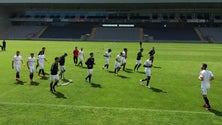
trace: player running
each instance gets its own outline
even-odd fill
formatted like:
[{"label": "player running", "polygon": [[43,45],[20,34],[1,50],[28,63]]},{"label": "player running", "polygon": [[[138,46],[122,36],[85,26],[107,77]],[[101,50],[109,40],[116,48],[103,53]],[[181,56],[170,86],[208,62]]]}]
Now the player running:
[{"label": "player running", "polygon": [[107,49],[109,50],[104,53],[105,61],[105,66],[104,64],[103,69],[106,68],[108,71],[109,66],[109,62],[111,55],[112,50],[111,49]]},{"label": "player running", "polygon": [[144,80],[145,81],[147,82],[146,85],[147,88],[151,88],[149,84],[151,77],[151,70],[153,58],[152,55],[150,58],[145,61],[144,65],[145,69],[145,72],[147,77],[141,80],[140,81],[141,86],[142,85]]},{"label": "player running", "polygon": [[20,64],[22,63],[23,64],[22,56],[20,56],[20,51],[16,51],[16,55],[13,57],[12,62],[12,69],[15,69],[16,73],[16,81],[19,83],[23,82],[22,81],[20,78],[20,74],[21,68]]}]

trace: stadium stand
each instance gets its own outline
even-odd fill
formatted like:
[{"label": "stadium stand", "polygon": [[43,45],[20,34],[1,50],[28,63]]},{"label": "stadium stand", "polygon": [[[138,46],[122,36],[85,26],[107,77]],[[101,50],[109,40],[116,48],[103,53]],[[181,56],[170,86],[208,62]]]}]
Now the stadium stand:
[{"label": "stadium stand", "polygon": [[45,27],[43,26],[12,26],[12,27],[8,29],[8,31],[3,37],[3,38],[8,39],[28,39],[35,38],[38,33]]},{"label": "stadium stand", "polygon": [[111,28],[97,27],[93,37],[92,40],[101,41],[139,41],[141,40],[140,35],[141,37],[140,33],[140,29],[142,28]]},{"label": "stadium stand", "polygon": [[222,34],[222,28],[220,27],[202,27],[204,28],[199,28],[205,40],[209,41],[210,42],[217,42],[222,43],[222,37],[221,32]]}]

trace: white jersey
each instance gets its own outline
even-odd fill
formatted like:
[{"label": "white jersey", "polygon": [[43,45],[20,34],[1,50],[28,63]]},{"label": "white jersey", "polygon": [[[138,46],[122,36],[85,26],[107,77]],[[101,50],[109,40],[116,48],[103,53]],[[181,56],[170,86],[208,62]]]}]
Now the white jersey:
[{"label": "white jersey", "polygon": [[14,66],[16,66],[20,65],[22,58],[19,54],[19,56],[15,55],[13,58]]},{"label": "white jersey", "polygon": [[38,58],[38,62],[42,64],[43,64],[45,60],[45,56],[43,55],[39,55]]},{"label": "white jersey", "polygon": [[28,57],[28,65],[29,67],[33,67],[35,64],[34,65],[36,58],[35,57],[31,58],[33,57]]},{"label": "white jersey", "polygon": [[144,64],[144,65],[148,67],[145,67],[145,72],[147,76],[151,76],[151,71],[152,61],[153,60],[147,59]]},{"label": "white jersey", "polygon": [[105,52],[104,54],[104,58],[105,57],[109,59],[111,55],[111,52]]},{"label": "white jersey", "polygon": [[213,76],[212,72],[208,70],[202,70],[200,73],[199,78],[203,78],[203,81],[201,81],[201,88],[206,88],[204,87],[210,88],[210,80]]},{"label": "white jersey", "polygon": [[125,51],[123,51],[122,54],[122,62],[123,64],[126,63],[126,58],[127,56]]},{"label": "white jersey", "polygon": [[116,61],[120,63],[121,61],[121,56],[119,55],[116,56]]},{"label": "white jersey", "polygon": [[84,51],[81,51],[80,49],[79,53],[79,57],[81,61],[83,60],[84,56]]}]

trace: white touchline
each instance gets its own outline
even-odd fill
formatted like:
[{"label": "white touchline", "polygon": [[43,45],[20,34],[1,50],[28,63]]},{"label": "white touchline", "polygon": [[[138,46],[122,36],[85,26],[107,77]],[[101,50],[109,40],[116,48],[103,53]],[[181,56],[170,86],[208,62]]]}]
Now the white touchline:
[{"label": "white touchline", "polygon": [[84,106],[70,105],[56,104],[52,104],[36,103],[28,103],[12,102],[0,102],[0,105],[12,105],[29,106],[34,106],[51,107],[59,107],[74,108],[91,109],[101,109],[114,110],[118,110],[135,111],[144,111],[155,112],[159,112],[176,113],[193,114],[203,114],[210,115],[213,113],[207,112],[199,112],[191,111],[175,110],[171,110],[159,109],[155,109],[139,108],[133,108],[117,107],[105,107],[89,106]]}]

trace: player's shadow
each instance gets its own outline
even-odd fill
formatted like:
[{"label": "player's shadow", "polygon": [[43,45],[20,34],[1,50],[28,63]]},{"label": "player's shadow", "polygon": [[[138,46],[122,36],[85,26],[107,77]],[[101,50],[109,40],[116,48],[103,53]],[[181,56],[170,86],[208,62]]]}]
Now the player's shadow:
[{"label": "player's shadow", "polygon": [[27,82],[22,81],[20,82],[14,82],[14,84],[19,85],[23,85]]},{"label": "player's shadow", "polygon": [[124,71],[128,73],[133,73],[134,72],[133,69],[129,69],[127,67]]},{"label": "player's shadow", "polygon": [[150,89],[155,92],[162,93],[168,93],[166,91],[153,87],[150,88]]},{"label": "player's shadow", "polygon": [[89,84],[92,86],[90,87],[97,88],[101,88],[103,87],[99,84],[93,83]]},{"label": "player's shadow", "polygon": [[30,83],[30,85],[35,86],[39,86],[40,83],[35,81],[34,81]]},{"label": "player's shadow", "polygon": [[222,116],[222,112],[215,109],[210,109],[212,110],[208,110],[218,116]]},{"label": "player's shadow", "polygon": [[157,66],[153,66],[153,68],[157,68],[161,69],[163,67]]},{"label": "player's shadow", "polygon": [[129,79],[131,78],[123,75],[119,75],[119,73],[117,77],[119,77],[125,79]]},{"label": "player's shadow", "polygon": [[143,71],[136,71],[141,74],[145,74],[145,72]]},{"label": "player's shadow", "polygon": [[56,98],[60,98],[67,99],[63,93],[56,91],[57,92],[53,93],[56,97]]}]

